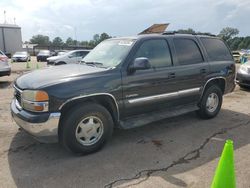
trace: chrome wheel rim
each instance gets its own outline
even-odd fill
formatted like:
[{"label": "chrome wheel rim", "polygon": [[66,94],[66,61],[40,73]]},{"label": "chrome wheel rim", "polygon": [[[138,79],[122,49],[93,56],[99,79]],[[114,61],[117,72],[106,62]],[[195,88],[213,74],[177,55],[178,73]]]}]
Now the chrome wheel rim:
[{"label": "chrome wheel rim", "polygon": [[89,116],[85,118],[78,123],[75,134],[77,141],[81,144],[85,146],[89,146],[94,144],[98,142],[102,136],[103,134],[103,124],[101,120],[98,117],[94,116]]},{"label": "chrome wheel rim", "polygon": [[216,110],[219,104],[219,98],[217,94],[216,93],[213,93],[209,94],[209,95],[206,102],[206,107],[208,111],[212,113],[213,112]]}]

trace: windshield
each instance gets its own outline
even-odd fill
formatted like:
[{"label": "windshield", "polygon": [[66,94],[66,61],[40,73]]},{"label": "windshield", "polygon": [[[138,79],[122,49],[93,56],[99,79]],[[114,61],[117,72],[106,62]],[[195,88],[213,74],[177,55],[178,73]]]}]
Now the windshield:
[{"label": "windshield", "polygon": [[40,50],[39,55],[49,55],[50,53],[50,51],[44,50],[45,51],[41,51]]},{"label": "windshield", "polygon": [[82,59],[82,62],[88,64],[86,63],[91,63],[104,67],[111,68],[109,67],[114,67],[121,63],[121,62],[125,57],[131,48],[131,47],[135,40],[129,39],[110,39],[112,40],[107,40],[101,43],[97,46],[89,53]]},{"label": "windshield", "polygon": [[60,56],[65,54],[66,53],[68,52],[58,52],[57,56]]},{"label": "windshield", "polygon": [[28,53],[26,52],[17,52],[13,55],[26,55]]}]

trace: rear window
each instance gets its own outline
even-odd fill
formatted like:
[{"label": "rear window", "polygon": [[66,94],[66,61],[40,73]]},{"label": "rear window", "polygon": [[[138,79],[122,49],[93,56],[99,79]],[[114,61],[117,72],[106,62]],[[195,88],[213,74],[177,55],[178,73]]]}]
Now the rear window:
[{"label": "rear window", "polygon": [[194,41],[190,39],[180,38],[176,38],[175,40],[174,38],[174,43],[176,50],[178,60],[180,65],[184,65],[195,64],[203,62],[203,58],[201,54],[200,50],[195,41]]},{"label": "rear window", "polygon": [[232,57],[229,50],[222,40],[214,38],[201,38],[201,40],[203,44],[206,49],[208,56],[211,61],[231,61],[232,59]]}]

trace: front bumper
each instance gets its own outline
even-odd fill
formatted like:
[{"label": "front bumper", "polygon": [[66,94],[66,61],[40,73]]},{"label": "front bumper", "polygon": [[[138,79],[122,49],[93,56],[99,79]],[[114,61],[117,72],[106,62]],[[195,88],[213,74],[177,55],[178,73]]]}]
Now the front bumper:
[{"label": "front bumper", "polygon": [[17,124],[19,126],[22,128],[36,139],[41,142],[46,143],[54,143],[58,141],[58,129],[61,113],[58,112],[54,113],[41,113],[41,114],[29,112],[25,110],[17,108],[18,105],[16,99],[13,99],[11,105],[11,113],[13,118]]},{"label": "front bumper", "polygon": [[236,79],[236,83],[238,83],[240,85],[250,87],[250,74],[243,74],[238,72],[237,75]]},{"label": "front bumper", "polygon": [[0,68],[0,76],[9,76],[11,73],[11,68],[10,67],[6,67],[4,68]]}]

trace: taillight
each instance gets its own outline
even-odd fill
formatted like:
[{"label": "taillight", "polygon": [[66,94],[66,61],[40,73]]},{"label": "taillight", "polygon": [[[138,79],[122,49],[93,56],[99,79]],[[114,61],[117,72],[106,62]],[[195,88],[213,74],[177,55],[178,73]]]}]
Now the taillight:
[{"label": "taillight", "polygon": [[3,61],[5,62],[9,59],[5,56],[0,56],[0,61]]}]

